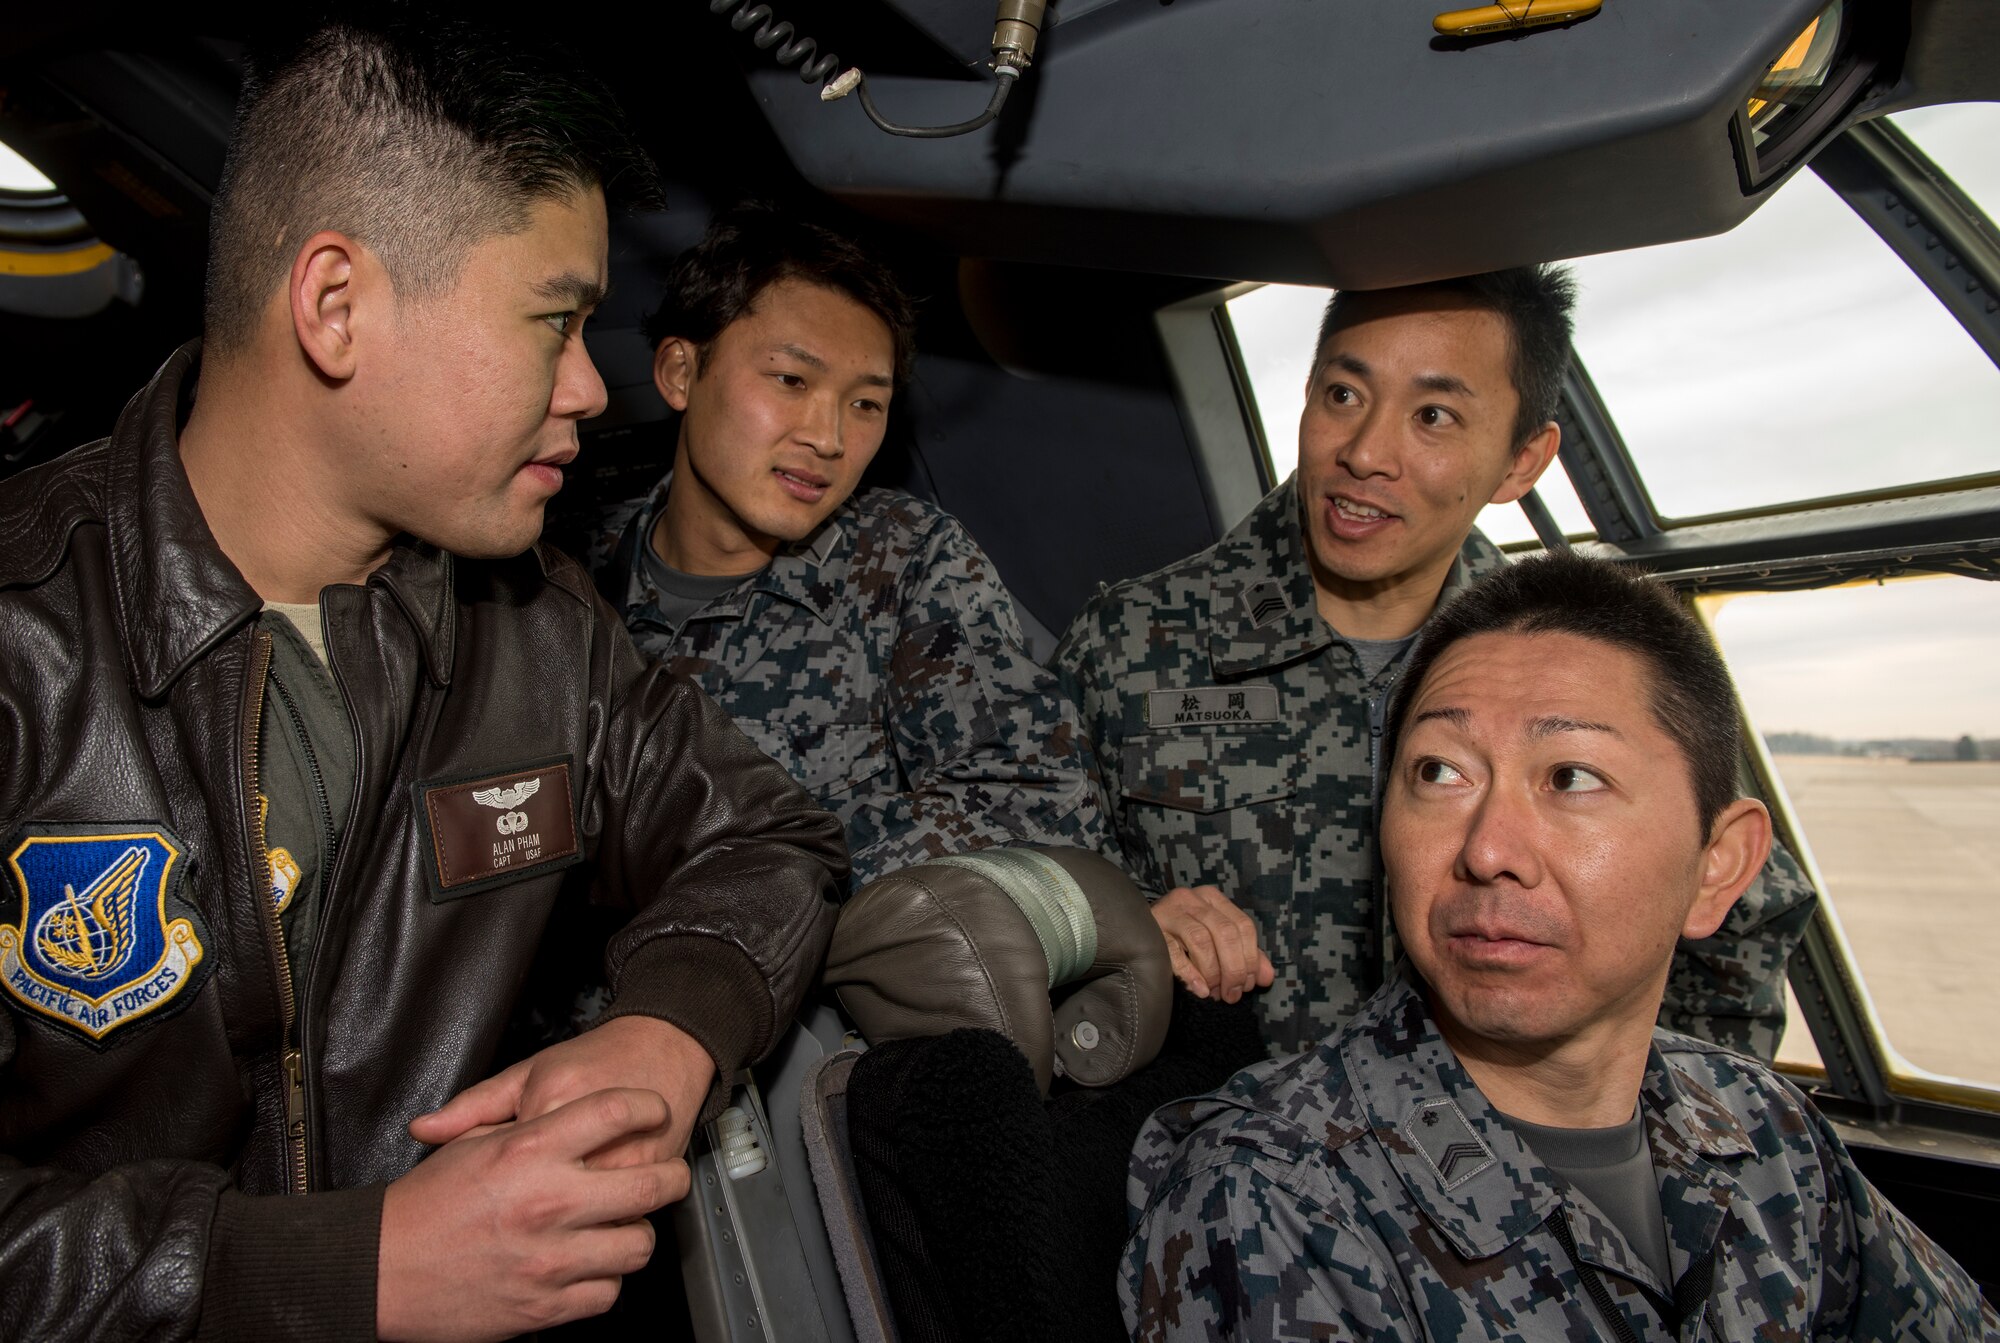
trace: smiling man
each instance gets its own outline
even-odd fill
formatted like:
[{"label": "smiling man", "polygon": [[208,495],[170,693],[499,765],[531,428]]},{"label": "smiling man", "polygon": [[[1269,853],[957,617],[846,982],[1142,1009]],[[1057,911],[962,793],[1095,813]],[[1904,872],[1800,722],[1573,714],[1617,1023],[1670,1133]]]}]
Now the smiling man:
[{"label": "smiling man", "polygon": [[837,815],[846,828],[856,886],[913,863],[1005,842],[1101,847],[1104,825],[1074,707],[1026,652],[1014,604],[988,558],[954,517],[899,491],[856,488],[885,438],[890,404],[912,361],[912,308],[888,269],[843,236],[763,205],[746,205],[724,214],[673,268],[662,305],[649,322],[656,387],[680,417],[673,468],[648,497],[614,509],[603,523],[593,562],[604,594],[623,610],[636,645],[701,683],[744,731]]},{"label": "smiling man", "polygon": [[1665,589],[1604,562],[1561,556],[1525,562],[1478,584],[1435,618],[1418,644],[1391,716],[1381,845],[1407,960],[1350,1025],[1301,1056],[1247,1069],[1219,1093],[1162,1109],[1141,1134],[1129,1188],[1137,1219],[1121,1289],[1138,1340],[1538,1340],[1757,1337],[1886,1343],[2000,1338],[2000,1322],[1961,1269],[1874,1190],[1807,1099],[1763,1063],[1654,1026],[1677,940],[1709,937],[1760,869],[1772,836],[1763,804],[1734,794],[1740,742],[1729,677],[1704,629]]},{"label": "smiling man", "polygon": [[[652,173],[601,86],[484,28],[417,20],[321,28],[248,80],[214,208],[204,342],[183,347],[129,404],[113,435],[12,481],[0,509],[0,828],[6,839],[0,947],[0,1337],[495,1340],[605,1309],[653,1248],[645,1214],[688,1190],[681,1150],[717,1083],[771,1047],[817,969],[844,860],[837,826],[688,682],[643,660],[577,564],[535,544],[545,508],[605,394],[579,334],[607,281],[606,195],[648,192]],[[503,1068],[499,1041],[545,933],[598,905],[624,922],[605,950],[613,999],[597,1029]]]},{"label": "smiling man", "polygon": [[[1150,894],[1181,978],[1197,994],[1253,999],[1269,1049],[1298,1050],[1343,1023],[1383,980],[1394,953],[1378,891],[1373,814],[1383,713],[1417,632],[1440,603],[1504,561],[1474,526],[1482,507],[1519,500],[1556,456],[1561,436],[1554,420],[1567,361],[1573,285],[1562,270],[1541,266],[1392,290],[1336,293],[1325,313],[1299,430],[1299,469],[1214,547],[1159,571],[1112,587],[1089,603],[1066,632],[1053,664],[1082,711],[1105,778],[1124,866]],[[1770,1057],[1782,1032],[1784,965],[1809,916],[1813,892],[1789,856],[1781,852],[1717,936],[1683,948],[1664,1010],[1668,1023]]]}]

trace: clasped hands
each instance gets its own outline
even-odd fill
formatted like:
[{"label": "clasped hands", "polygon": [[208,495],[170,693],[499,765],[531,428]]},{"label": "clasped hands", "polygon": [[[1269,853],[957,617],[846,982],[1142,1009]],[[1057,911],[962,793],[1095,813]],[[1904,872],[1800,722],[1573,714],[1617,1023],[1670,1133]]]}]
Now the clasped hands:
[{"label": "clasped hands", "polygon": [[1153,917],[1164,933],[1175,977],[1196,996],[1234,1003],[1251,990],[1269,987],[1275,978],[1272,963],[1259,947],[1256,923],[1213,885],[1174,888],[1152,905]]},{"label": "clasped hands", "polygon": [[623,1276],[644,1266],[653,1251],[654,1233],[645,1215],[686,1195],[691,1177],[683,1155],[716,1069],[707,1052],[685,1032],[653,1017],[619,1017],[537,1054],[461,1092],[443,1107],[409,1122],[411,1136],[438,1149],[387,1189],[383,1204],[377,1298],[377,1331],[382,1339],[448,1343],[507,1338],[604,1311],[615,1301]]}]

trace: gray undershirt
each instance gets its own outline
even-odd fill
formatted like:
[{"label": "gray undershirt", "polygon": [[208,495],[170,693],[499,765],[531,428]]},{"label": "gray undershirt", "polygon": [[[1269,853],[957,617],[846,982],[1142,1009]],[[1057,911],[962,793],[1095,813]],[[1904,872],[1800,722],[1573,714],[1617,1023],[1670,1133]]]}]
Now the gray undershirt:
[{"label": "gray undershirt", "polygon": [[1364,682],[1372,682],[1379,673],[1411,644],[1416,636],[1414,632],[1400,639],[1388,640],[1369,640],[1346,638],[1346,642],[1354,650]]},{"label": "gray undershirt", "polygon": [[689,574],[672,567],[660,558],[649,538],[641,553],[646,575],[658,593],[658,606],[670,627],[676,630],[711,601],[752,580],[756,574],[722,575],[718,576]]},{"label": "gray undershirt", "polygon": [[1580,1129],[1540,1126],[1508,1115],[1502,1117],[1542,1163],[1583,1195],[1616,1226],[1637,1253],[1670,1289],[1674,1283],[1663,1212],[1642,1117],[1636,1107],[1631,1121],[1611,1128]]}]

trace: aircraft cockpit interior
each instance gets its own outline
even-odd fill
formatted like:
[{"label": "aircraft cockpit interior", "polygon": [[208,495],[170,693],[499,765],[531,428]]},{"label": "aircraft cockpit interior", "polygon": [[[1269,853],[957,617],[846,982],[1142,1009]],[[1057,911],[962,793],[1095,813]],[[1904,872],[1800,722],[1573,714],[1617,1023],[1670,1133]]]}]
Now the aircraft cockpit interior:
[{"label": "aircraft cockpit interior", "polygon": [[[1809,906],[1757,1012],[1776,1032],[1775,1067],[1821,1111],[1868,1179],[1987,1293],[2000,1290],[2000,1045],[1980,1024],[2000,1011],[2000,263],[2000,8],[1980,0],[1527,0],[1452,11],[1431,0],[683,0],[675,5],[453,8],[461,17],[565,45],[608,85],[661,177],[660,204],[610,216],[609,287],[583,338],[606,393],[547,512],[546,539],[580,558],[596,553],[607,507],[647,496],[674,462],[682,417],[661,397],[647,324],[674,266],[732,206],[761,201],[840,231],[888,262],[915,303],[915,355],[865,479],[956,518],[1011,594],[1026,654],[1043,667],[1100,592],[1220,544],[1295,473],[1328,297],[1564,262],[1576,284],[1571,357],[1558,389],[1559,452],[1531,491],[1478,513],[1478,528],[1507,560],[1568,550],[1650,573],[1672,588],[1722,651],[1744,726],[1739,788],[1767,804]],[[1155,1106],[1216,1087],[1263,1054],[1248,1014],[1177,988],[1137,875],[1085,850],[1037,844],[931,856],[849,894],[821,983],[794,1025],[694,1139],[690,1196],[657,1218],[664,1253],[604,1316],[549,1336],[797,1343],[1128,1336],[1116,1295],[1131,1141]],[[0,486],[112,431],[127,400],[201,324],[209,227],[245,63],[280,19],[124,4],[82,11],[25,3],[0,24]],[[1168,808],[1168,823],[1289,797],[1297,779],[1244,785],[1128,762],[1109,804]],[[771,740],[821,762],[835,795],[888,765],[771,718]],[[1730,967],[1716,965],[1711,987],[1727,1016]]]}]

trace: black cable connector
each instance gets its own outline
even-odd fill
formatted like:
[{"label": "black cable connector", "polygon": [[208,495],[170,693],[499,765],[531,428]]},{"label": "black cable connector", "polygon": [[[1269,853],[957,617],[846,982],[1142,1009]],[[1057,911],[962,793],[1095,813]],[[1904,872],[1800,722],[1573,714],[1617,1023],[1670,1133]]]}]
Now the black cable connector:
[{"label": "black cable connector", "polygon": [[996,70],[995,87],[986,109],[974,118],[950,125],[931,127],[910,127],[891,122],[882,115],[873,103],[864,77],[856,82],[862,107],[873,123],[887,133],[898,136],[923,139],[944,138],[965,134],[986,126],[998,116],[1019,74],[1017,67],[1003,65]]},{"label": "black cable connector", "polygon": [[799,33],[790,22],[778,19],[769,4],[748,4],[743,0],[709,0],[709,9],[716,15],[730,14],[730,25],[740,33],[756,28],[750,39],[761,50],[769,51],[781,65],[797,67],[803,83],[826,85],[821,90],[822,101],[833,101],[859,89],[861,106],[871,121],[883,131],[902,138],[936,139],[963,135],[985,127],[998,117],[1027,60],[1043,5],[1027,4],[1034,22],[1007,18],[1011,8],[1003,0],[1002,23],[1008,30],[1019,29],[1026,34],[1018,48],[1001,49],[996,46],[995,85],[986,109],[974,118],[954,124],[929,127],[904,126],[885,117],[875,105],[859,68],[850,68],[828,82],[841,61],[832,52],[819,53],[816,41]]}]

